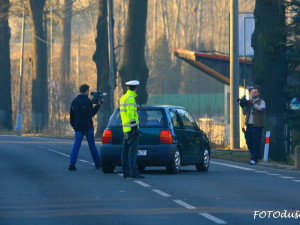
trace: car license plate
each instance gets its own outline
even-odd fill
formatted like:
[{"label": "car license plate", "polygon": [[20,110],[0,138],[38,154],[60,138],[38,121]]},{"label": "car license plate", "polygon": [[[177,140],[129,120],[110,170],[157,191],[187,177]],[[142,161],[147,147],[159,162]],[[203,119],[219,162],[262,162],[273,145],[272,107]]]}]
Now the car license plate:
[{"label": "car license plate", "polygon": [[147,154],[147,150],[138,150],[138,151],[137,155],[140,156],[146,156]]}]

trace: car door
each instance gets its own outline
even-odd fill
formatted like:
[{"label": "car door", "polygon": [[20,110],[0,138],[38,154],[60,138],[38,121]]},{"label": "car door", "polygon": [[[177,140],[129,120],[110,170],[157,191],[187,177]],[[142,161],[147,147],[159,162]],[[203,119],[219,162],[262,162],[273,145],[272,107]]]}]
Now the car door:
[{"label": "car door", "polygon": [[183,125],[181,120],[175,107],[171,109],[169,109],[169,113],[173,127],[173,128],[175,135],[174,135],[178,145],[180,147],[181,153],[181,158],[182,164],[184,164],[189,161],[188,160],[187,157],[188,153],[189,143],[185,136],[185,133]]},{"label": "car door", "polygon": [[178,107],[177,111],[180,118],[184,127],[182,136],[183,135],[185,139],[184,141],[187,142],[186,147],[187,145],[186,156],[186,160],[191,163],[198,162],[201,160],[201,156],[202,142],[203,144],[201,137],[199,133],[199,129],[191,115],[184,109]]}]

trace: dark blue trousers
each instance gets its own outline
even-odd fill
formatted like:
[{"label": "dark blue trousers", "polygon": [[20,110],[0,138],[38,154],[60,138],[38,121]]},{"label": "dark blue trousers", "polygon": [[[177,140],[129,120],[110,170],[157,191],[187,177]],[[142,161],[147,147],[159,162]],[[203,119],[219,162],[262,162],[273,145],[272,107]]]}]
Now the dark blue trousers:
[{"label": "dark blue trousers", "polygon": [[248,124],[246,129],[245,134],[246,143],[251,154],[251,160],[254,160],[256,163],[260,158],[260,143],[261,143],[263,127],[253,127],[253,125],[252,124]]},{"label": "dark blue trousers", "polygon": [[94,135],[94,129],[89,130],[84,132],[79,131],[75,131],[75,139],[70,157],[70,165],[75,165],[76,163],[80,147],[81,147],[82,140],[84,136],[86,136],[91,154],[95,165],[96,166],[100,165],[100,157],[95,144]]},{"label": "dark blue trousers", "polygon": [[131,176],[138,176],[139,174],[137,163],[137,159],[138,141],[138,136],[133,135],[133,132],[132,131],[124,133],[123,146],[122,150],[121,161],[123,172],[124,175],[126,176],[130,175]]}]

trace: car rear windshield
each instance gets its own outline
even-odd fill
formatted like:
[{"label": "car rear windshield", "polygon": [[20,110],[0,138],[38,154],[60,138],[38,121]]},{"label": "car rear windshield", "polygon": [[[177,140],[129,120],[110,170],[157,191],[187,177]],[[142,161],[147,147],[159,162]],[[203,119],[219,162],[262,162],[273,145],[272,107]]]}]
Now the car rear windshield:
[{"label": "car rear windshield", "polygon": [[[167,125],[164,112],[162,109],[139,109],[138,107],[137,113],[138,111],[139,119],[139,126],[140,128],[147,127],[166,127]],[[112,116],[110,120],[109,126],[114,127],[120,127],[122,123],[121,120],[120,114],[120,110],[118,109],[117,109]]]}]

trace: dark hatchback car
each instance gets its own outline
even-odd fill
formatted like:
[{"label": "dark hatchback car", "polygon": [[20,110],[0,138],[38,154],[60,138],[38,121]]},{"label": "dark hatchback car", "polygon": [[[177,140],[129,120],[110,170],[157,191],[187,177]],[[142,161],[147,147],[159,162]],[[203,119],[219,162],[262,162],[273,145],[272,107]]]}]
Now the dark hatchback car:
[{"label": "dark hatchback car", "polygon": [[[177,106],[147,105],[143,105],[137,109],[139,117],[139,125],[140,135],[139,139],[137,163],[140,171],[144,170],[148,166],[165,166],[170,173],[180,173],[180,166],[195,165],[198,171],[207,171],[210,163],[210,153],[211,147],[206,135],[197,125],[189,113],[182,107]],[[123,136],[119,107],[114,112],[110,118],[109,123],[102,136],[102,144],[100,148],[101,166],[104,173],[110,173],[114,171],[115,167],[121,165],[121,156]]]}]

